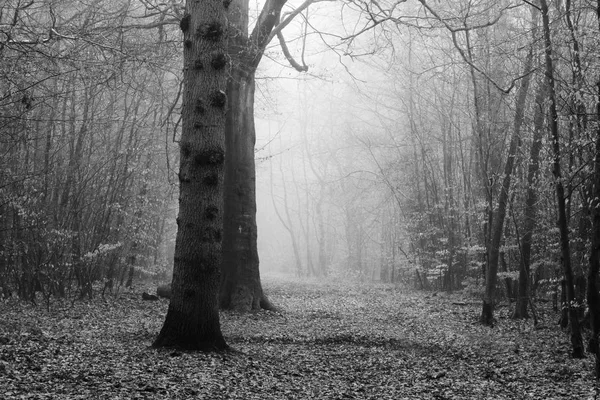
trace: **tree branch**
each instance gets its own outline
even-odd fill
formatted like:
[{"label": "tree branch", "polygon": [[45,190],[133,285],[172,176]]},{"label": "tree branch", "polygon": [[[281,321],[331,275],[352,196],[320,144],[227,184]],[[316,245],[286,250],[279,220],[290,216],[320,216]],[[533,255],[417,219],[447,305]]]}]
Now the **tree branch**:
[{"label": "tree branch", "polygon": [[301,65],[296,61],[290,53],[282,33],[281,31],[277,33],[277,36],[284,55],[292,67],[295,69],[299,72],[308,72],[308,66],[304,65],[306,64]]},{"label": "tree branch", "polygon": [[278,23],[280,18],[281,10],[287,1],[288,0],[267,0],[260,14],[253,30],[250,36],[250,43],[253,44],[258,55],[257,60],[257,64],[267,45],[272,38],[271,36],[273,29]]},{"label": "tree branch", "polygon": [[280,32],[287,26],[289,25],[294,18],[308,8],[311,4],[319,2],[328,1],[336,1],[334,0],[305,0],[301,5],[292,11],[288,13],[282,21],[278,20],[278,24],[274,27],[267,39],[267,44]]},{"label": "tree branch", "polygon": [[515,87],[516,83],[523,78],[534,72],[534,70],[529,71],[524,74],[513,79],[512,80],[507,88],[503,87],[490,77],[472,61],[472,59],[467,55],[458,42],[457,37],[457,32],[467,32],[474,29],[477,29],[491,26],[497,23],[503,14],[500,14],[493,20],[481,25],[473,26],[467,26],[465,21],[464,27],[453,27],[427,4],[426,0],[418,0],[438,21],[442,23],[447,30],[451,33],[452,42],[459,53],[464,62],[468,64],[471,68],[480,74],[495,87],[501,92],[505,94],[509,94],[511,90]]}]

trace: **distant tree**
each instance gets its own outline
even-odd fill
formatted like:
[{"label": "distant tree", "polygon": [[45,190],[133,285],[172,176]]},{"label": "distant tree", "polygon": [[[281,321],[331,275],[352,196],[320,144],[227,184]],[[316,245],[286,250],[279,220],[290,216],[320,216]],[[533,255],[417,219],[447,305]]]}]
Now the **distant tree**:
[{"label": "distant tree", "polygon": [[180,26],[184,34],[184,68],[182,108],[182,133],[180,145],[180,160],[179,177],[180,189],[178,225],[175,249],[171,299],[163,327],[153,344],[154,347],[179,347],[196,350],[219,351],[228,347],[221,333],[218,300],[222,254],[223,178],[225,155],[225,115],[227,104],[226,86],[229,61],[227,54],[227,7],[230,3],[219,0],[192,1],[188,0],[186,4],[186,12],[181,21]]}]

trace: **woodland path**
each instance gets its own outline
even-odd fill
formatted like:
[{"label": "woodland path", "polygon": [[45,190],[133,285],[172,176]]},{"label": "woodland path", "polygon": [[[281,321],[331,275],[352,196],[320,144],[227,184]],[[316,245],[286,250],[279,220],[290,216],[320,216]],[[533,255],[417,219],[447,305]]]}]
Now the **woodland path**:
[{"label": "woodland path", "polygon": [[272,301],[283,309],[283,313],[265,312],[249,314],[222,313],[222,325],[227,341],[236,351],[223,354],[186,353],[152,349],[148,347],[161,327],[168,303],[142,301],[139,293],[124,294],[121,298],[52,306],[49,313],[44,307],[10,302],[0,303],[0,399],[375,399],[593,399],[596,390],[590,360],[570,360],[567,336],[554,324],[558,316],[540,309],[541,322],[536,328],[531,321],[511,321],[507,309],[497,311],[498,323],[493,329],[477,324],[480,308],[477,302],[456,306],[459,295],[432,295],[384,285],[302,281],[266,278],[263,284]]}]

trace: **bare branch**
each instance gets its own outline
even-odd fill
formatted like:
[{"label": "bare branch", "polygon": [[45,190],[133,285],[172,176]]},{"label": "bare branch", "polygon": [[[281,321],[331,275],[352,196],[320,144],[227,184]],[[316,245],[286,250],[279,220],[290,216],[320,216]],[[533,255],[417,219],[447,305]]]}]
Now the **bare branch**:
[{"label": "bare branch", "polygon": [[529,1],[526,0],[522,0],[523,2],[540,11],[541,11],[541,8],[538,6]]},{"label": "bare branch", "polygon": [[264,50],[271,39],[271,36],[273,29],[279,22],[281,10],[285,4],[287,0],[267,0],[259,16],[255,26],[250,36],[250,43],[256,47],[255,51],[257,52],[258,56],[256,62],[257,65]]},{"label": "bare branch", "polygon": [[124,25],[119,28],[126,29],[152,29],[157,28],[168,25],[175,25],[179,24],[180,20],[181,19],[175,18],[169,18],[171,19],[166,19],[164,20],[146,24],[138,24]]},{"label": "bare branch", "polygon": [[270,34],[267,40],[267,44],[281,31],[292,22],[295,17],[300,14],[312,4],[314,3],[328,1],[336,1],[334,0],[305,0],[302,4],[291,12],[287,14],[283,21],[279,22],[273,29]]},{"label": "bare branch", "polygon": [[[362,34],[369,31],[373,29],[384,22],[391,21],[396,23],[399,22],[398,18],[393,16],[394,10],[401,4],[406,2],[408,0],[398,0],[387,10],[382,8],[377,1],[372,1],[369,3],[367,3],[362,11],[368,15],[368,19],[369,21],[361,30],[346,37],[341,38],[342,41],[351,41]],[[372,11],[369,6],[369,4],[373,4],[379,11]]]},{"label": "bare branch", "polygon": [[462,27],[453,27],[433,9],[427,4],[426,0],[418,0],[438,21],[442,23],[447,30],[451,33],[452,42],[459,53],[464,62],[468,64],[471,68],[480,74],[497,89],[504,94],[509,94],[510,92],[515,86],[517,82],[530,74],[534,72],[534,70],[529,71],[524,74],[513,79],[512,80],[507,88],[503,87],[490,77],[480,68],[475,64],[458,42],[457,35],[458,32],[467,32],[474,29],[477,29],[491,26],[497,23],[500,19],[502,15],[501,13],[491,21],[486,22],[485,24],[473,26],[466,26],[466,20]]},{"label": "bare branch", "polygon": [[304,72],[308,71],[308,66],[306,66],[303,62],[303,65],[300,65],[293,57],[290,53],[282,33],[281,31],[277,33],[277,36],[284,55],[292,67],[296,69],[299,72]]}]

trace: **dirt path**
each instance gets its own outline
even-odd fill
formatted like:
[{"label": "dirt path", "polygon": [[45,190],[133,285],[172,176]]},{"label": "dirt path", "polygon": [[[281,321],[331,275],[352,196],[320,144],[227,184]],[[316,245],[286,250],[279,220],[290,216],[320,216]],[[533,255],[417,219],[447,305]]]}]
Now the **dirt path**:
[{"label": "dirt path", "polygon": [[263,312],[245,315],[224,313],[222,319],[223,331],[236,352],[224,354],[187,353],[152,350],[148,347],[161,325],[168,303],[142,302],[138,297],[76,304],[73,308],[51,312],[21,304],[0,304],[0,399],[67,399],[186,399],[191,398],[216,399],[593,399],[594,391],[590,360],[573,360],[568,357],[567,337],[553,323],[554,315],[544,316],[540,329],[534,329],[531,322],[513,322],[500,312],[497,327],[490,329],[476,324],[479,308],[475,305],[452,305],[458,298],[402,291],[391,286],[296,282],[266,279],[264,284],[273,302],[283,309],[282,313]]}]

